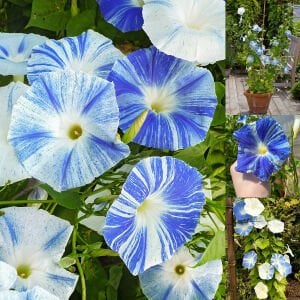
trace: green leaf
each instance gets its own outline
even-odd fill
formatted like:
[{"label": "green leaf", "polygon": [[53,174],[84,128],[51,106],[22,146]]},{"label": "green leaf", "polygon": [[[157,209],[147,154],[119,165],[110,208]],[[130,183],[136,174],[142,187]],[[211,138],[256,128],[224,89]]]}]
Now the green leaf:
[{"label": "green leaf", "polygon": [[78,35],[87,30],[94,27],[95,25],[96,11],[92,9],[88,9],[71,18],[67,24],[66,28],[68,37],[69,36],[74,36]]},{"label": "green leaf", "polygon": [[204,252],[200,260],[196,265],[197,266],[203,265],[204,264],[212,260],[220,259],[221,257],[225,256],[225,232],[223,231],[217,231]]},{"label": "green leaf", "polygon": [[97,249],[99,250],[95,250],[91,251],[91,257],[101,257],[106,256],[115,257],[120,255],[116,252],[112,250],[108,249]]},{"label": "green leaf", "polygon": [[123,271],[123,266],[115,265],[109,269],[109,284],[116,290],[118,289],[122,275]]},{"label": "green leaf", "polygon": [[59,261],[59,266],[63,268],[67,268],[71,266],[76,264],[76,259],[72,257],[68,256],[67,256],[63,258]]},{"label": "green leaf", "polygon": [[219,103],[221,103],[221,101],[225,96],[225,85],[223,83],[219,82],[215,82],[215,89],[217,97]]},{"label": "green leaf", "polygon": [[255,245],[259,248],[263,250],[263,249],[267,248],[270,244],[269,240],[265,239],[258,239],[255,241]]},{"label": "green leaf", "polygon": [[82,203],[79,195],[78,192],[74,191],[75,190],[70,190],[62,192],[58,192],[52,189],[49,185],[45,184],[41,184],[40,187],[46,190],[51,197],[60,205],[67,208],[72,209],[76,209],[80,208]]},{"label": "green leaf", "polygon": [[129,129],[127,130],[123,136],[122,141],[127,144],[133,140],[140,130],[145,121],[149,111],[148,109],[141,113],[140,115],[133,123]]},{"label": "green leaf", "polygon": [[45,0],[33,0],[31,16],[29,22],[26,26],[26,28],[31,27],[36,27],[52,31],[63,31],[65,28],[68,21],[71,16],[70,11],[63,11],[66,4],[66,0],[55,0],[51,1]]}]

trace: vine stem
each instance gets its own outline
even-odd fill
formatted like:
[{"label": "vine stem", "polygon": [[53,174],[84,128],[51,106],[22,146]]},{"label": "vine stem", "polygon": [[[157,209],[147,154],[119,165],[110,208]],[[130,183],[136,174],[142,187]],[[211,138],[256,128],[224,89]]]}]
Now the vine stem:
[{"label": "vine stem", "polygon": [[14,200],[10,201],[0,201],[0,206],[3,205],[12,205],[29,204],[38,204],[55,203],[55,201],[53,200]]},{"label": "vine stem", "polygon": [[78,224],[77,222],[74,226],[74,228],[72,236],[72,254],[73,254],[75,258],[78,271],[80,276],[82,292],[82,300],[86,300],[86,285],[85,278],[82,266],[80,260],[79,260],[76,248],[77,240]]}]

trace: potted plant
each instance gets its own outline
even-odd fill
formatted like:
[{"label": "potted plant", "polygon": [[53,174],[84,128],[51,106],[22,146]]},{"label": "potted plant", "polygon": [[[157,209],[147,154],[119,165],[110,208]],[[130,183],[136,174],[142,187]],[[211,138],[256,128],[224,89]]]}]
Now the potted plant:
[{"label": "potted plant", "polygon": [[[284,55],[284,50],[287,44],[287,38],[285,32],[285,28],[281,26],[278,37],[275,37],[270,41],[265,41],[264,36],[264,30],[259,26],[256,23],[247,34],[246,46],[248,55],[246,59],[246,66],[248,75],[247,86],[247,90],[243,93],[246,96],[249,108],[249,112],[259,114],[267,113],[270,101],[274,92],[274,86],[276,78],[281,74],[288,71],[288,67],[286,63],[286,58]],[[265,45],[267,42],[268,48]]]}]

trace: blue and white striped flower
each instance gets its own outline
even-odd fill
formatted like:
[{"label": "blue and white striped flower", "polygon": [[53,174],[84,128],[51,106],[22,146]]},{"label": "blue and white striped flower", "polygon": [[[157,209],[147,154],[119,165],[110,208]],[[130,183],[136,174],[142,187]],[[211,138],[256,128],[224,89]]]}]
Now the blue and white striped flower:
[{"label": "blue and white striped flower", "polygon": [[149,110],[146,120],[133,141],[146,146],[164,149],[176,150],[195,145],[204,140],[212,120],[217,102],[213,77],[209,71],[203,68],[199,68],[188,62],[159,52],[156,48],[152,47],[148,49],[142,49],[132,53],[123,59],[116,62],[109,76],[109,80],[113,81],[115,85],[117,98],[120,110],[120,126],[123,131],[127,131],[133,123],[145,110]]},{"label": "blue and white striped flower", "polygon": [[252,64],[254,61],[254,56],[252,55],[248,55],[246,62],[248,64]]},{"label": "blue and white striped flower", "polygon": [[259,277],[264,280],[269,280],[273,278],[274,274],[274,267],[268,263],[266,262],[262,264],[258,267],[258,269]]},{"label": "blue and white striped flower", "polygon": [[262,30],[262,29],[259,25],[255,24],[254,26],[253,24],[252,31],[257,32],[261,32]]},{"label": "blue and white striped flower", "polygon": [[273,58],[271,61],[271,64],[275,66],[279,65],[280,63],[280,62],[277,58]]},{"label": "blue and white striped flower", "polygon": [[0,33],[0,75],[25,75],[26,73],[27,62],[30,56],[33,47],[42,43],[46,41],[48,38],[35,34],[11,33]]},{"label": "blue and white striped flower", "polygon": [[247,221],[236,222],[236,226],[234,228],[236,233],[240,235],[241,236],[248,236],[252,230],[254,226],[253,221],[251,220]]},{"label": "blue and white striped flower", "polygon": [[251,217],[251,216],[245,212],[245,204],[244,200],[240,199],[233,203],[233,213],[237,221],[247,221],[252,218]]},{"label": "blue and white striped flower", "polygon": [[40,288],[39,286],[35,286],[34,288],[23,291],[8,290],[0,292],[0,300],[51,300],[61,300],[53,294],[50,293],[44,289]]},{"label": "blue and white striped flower", "polygon": [[255,265],[257,261],[257,255],[255,251],[252,250],[244,254],[242,264],[243,267],[249,269],[249,270],[253,268]]},{"label": "blue and white striped flower", "polygon": [[264,228],[267,224],[267,222],[264,216],[262,215],[258,215],[260,216],[255,217],[252,219],[254,224],[254,227],[258,229],[260,229]]},{"label": "blue and white striped flower", "polygon": [[146,0],[143,9],[143,13],[144,23],[143,28],[156,48],[167,54],[183,59],[204,65],[225,59],[225,1],[221,0]]},{"label": "blue and white striped flower", "polygon": [[5,185],[9,181],[13,183],[30,177],[22,165],[19,161],[13,148],[7,141],[7,137],[11,119],[12,110],[18,98],[27,90],[28,86],[20,82],[15,83],[11,83],[4,87],[0,87],[0,101],[1,105],[0,114],[0,151],[1,155],[0,162],[0,168],[1,172],[0,179],[0,186]]},{"label": "blue and white striped flower", "polygon": [[150,157],[139,162],[129,175],[122,189],[120,197],[114,201],[107,214],[103,234],[108,245],[114,250],[118,252],[132,274],[136,275],[171,258],[174,253],[178,249],[190,239],[196,228],[205,199],[202,190],[202,182],[201,175],[196,169],[177,159],[168,157]]},{"label": "blue and white striped flower", "polygon": [[292,32],[290,30],[286,30],[285,33],[285,35],[288,36],[286,37],[290,39],[292,35]]},{"label": "blue and white striped flower", "polygon": [[[65,270],[58,265],[58,263],[62,256],[72,231],[72,226],[66,221],[51,215],[45,211],[30,207],[10,207],[0,210],[5,213],[0,218],[0,236],[5,243],[0,243],[0,261],[2,266],[6,264],[6,269],[4,266],[4,272],[7,273],[14,269],[17,276],[13,277],[8,288],[22,292],[38,286],[61,299],[68,299],[75,288],[78,276]],[[0,286],[4,284],[0,281]],[[3,279],[0,275],[2,281]]]},{"label": "blue and white striped flower", "polygon": [[271,117],[266,117],[254,122],[246,125],[234,132],[233,136],[238,142],[238,153],[236,171],[244,173],[250,173],[254,175],[262,181],[267,181],[274,172],[278,171],[290,154],[290,146],[287,138],[279,123]]},{"label": "blue and white striped flower", "polygon": [[105,20],[113,25],[123,32],[134,31],[141,30],[143,23],[142,8],[144,4],[144,0],[119,0],[115,1],[107,0],[97,0],[101,13]]},{"label": "blue and white striped flower", "polygon": [[257,50],[257,47],[259,47],[258,43],[254,40],[251,40],[249,43],[250,50],[251,48],[254,52],[256,48]]},{"label": "blue and white striped flower", "polygon": [[33,48],[31,57],[28,62],[28,78],[30,83],[37,79],[40,75],[49,72],[61,71],[66,70],[80,71],[106,79],[115,61],[123,57],[123,54],[118,49],[114,47],[111,40],[92,30],[89,30],[76,37],[68,37],[58,40],[49,40],[43,44]]},{"label": "blue and white striped flower", "polygon": [[155,300],[170,299],[174,300],[191,299],[213,299],[222,278],[223,269],[221,260],[216,260],[210,261],[205,264],[198,267],[194,267],[201,257],[194,258],[186,247],[182,247],[171,259],[160,265],[155,266],[146,271],[139,276],[142,289],[149,300]]},{"label": "blue and white striped flower", "polygon": [[58,191],[66,190],[87,184],[109,169],[129,154],[129,148],[116,138],[119,121],[119,114],[113,84],[105,80],[79,72],[66,71],[46,73],[34,82],[30,89],[20,98],[14,107],[9,134],[9,141],[15,149],[19,159],[31,175],[37,179],[48,184]]},{"label": "blue and white striped flower", "polygon": [[287,276],[292,273],[292,267],[290,263],[289,257],[287,255],[277,254],[273,254],[271,258],[271,263],[274,267],[281,275],[286,277]]}]

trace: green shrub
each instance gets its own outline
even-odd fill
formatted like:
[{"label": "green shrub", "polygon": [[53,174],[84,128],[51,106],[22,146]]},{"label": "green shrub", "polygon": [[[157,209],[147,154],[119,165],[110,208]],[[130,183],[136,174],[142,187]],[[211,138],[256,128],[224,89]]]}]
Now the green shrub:
[{"label": "green shrub", "polygon": [[291,90],[291,93],[294,99],[300,100],[300,82],[296,82],[293,86]]}]

